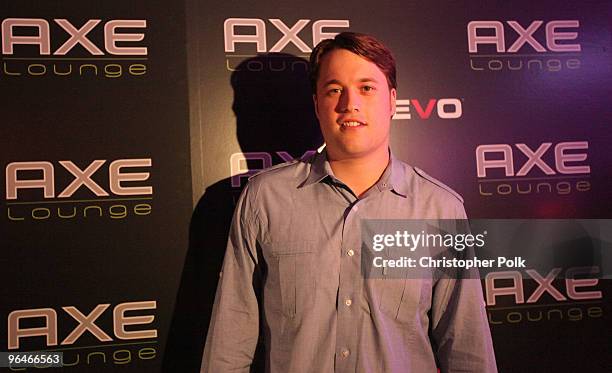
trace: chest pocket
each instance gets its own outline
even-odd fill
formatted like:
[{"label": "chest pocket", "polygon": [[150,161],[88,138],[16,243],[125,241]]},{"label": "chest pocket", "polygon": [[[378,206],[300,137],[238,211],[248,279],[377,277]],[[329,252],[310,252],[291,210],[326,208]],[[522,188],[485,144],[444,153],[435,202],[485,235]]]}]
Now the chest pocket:
[{"label": "chest pocket", "polygon": [[282,314],[286,317],[292,319],[297,317],[301,317],[304,311],[314,304],[315,300],[315,291],[316,287],[315,274],[316,266],[314,262],[316,252],[314,243],[310,242],[288,242],[272,244],[272,264],[275,268],[276,275],[278,280],[278,287],[280,291],[280,306]]},{"label": "chest pocket", "polygon": [[411,324],[420,323],[428,311],[431,305],[431,295],[430,280],[426,279],[407,279],[398,278],[382,280],[382,292],[380,300],[380,311],[392,319],[404,324]]}]

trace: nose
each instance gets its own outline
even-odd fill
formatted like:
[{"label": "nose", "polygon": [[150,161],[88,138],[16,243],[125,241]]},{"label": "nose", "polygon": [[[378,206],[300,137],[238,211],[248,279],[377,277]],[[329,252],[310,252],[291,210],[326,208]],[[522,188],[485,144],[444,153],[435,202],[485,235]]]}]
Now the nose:
[{"label": "nose", "polygon": [[360,110],[361,104],[360,98],[358,94],[352,90],[347,89],[342,92],[338,105],[338,111],[342,113],[358,112]]}]

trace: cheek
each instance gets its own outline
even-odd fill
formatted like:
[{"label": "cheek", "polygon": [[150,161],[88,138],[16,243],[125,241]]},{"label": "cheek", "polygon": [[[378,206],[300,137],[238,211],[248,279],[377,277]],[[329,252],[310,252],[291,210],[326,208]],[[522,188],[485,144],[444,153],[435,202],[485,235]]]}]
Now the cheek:
[{"label": "cheek", "polygon": [[331,118],[338,114],[335,113],[336,103],[331,100],[322,100],[324,101],[319,101],[318,110],[318,114],[320,118]]},{"label": "cheek", "polygon": [[391,114],[393,109],[388,97],[384,98],[382,98],[377,102],[375,115],[388,118]]},{"label": "cheek", "polygon": [[336,117],[335,116],[333,110],[330,110],[329,107],[319,102],[318,113],[318,121],[320,126],[323,131],[328,130],[335,124]]},{"label": "cheek", "polygon": [[318,100],[320,108],[326,110],[333,106],[335,104],[335,100],[333,98],[325,96],[323,96]]}]

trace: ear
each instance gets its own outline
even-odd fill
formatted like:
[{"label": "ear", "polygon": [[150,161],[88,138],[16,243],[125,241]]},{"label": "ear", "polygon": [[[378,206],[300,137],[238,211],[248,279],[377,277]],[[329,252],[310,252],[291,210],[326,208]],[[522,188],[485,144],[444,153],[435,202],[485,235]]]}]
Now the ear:
[{"label": "ear", "polygon": [[394,88],[393,87],[390,91],[390,102],[391,114],[392,118],[395,114],[396,112],[396,89]]},{"label": "ear", "polygon": [[312,97],[314,105],[315,113],[318,120],[319,118],[318,106],[318,102],[317,98],[316,93],[312,95]]}]

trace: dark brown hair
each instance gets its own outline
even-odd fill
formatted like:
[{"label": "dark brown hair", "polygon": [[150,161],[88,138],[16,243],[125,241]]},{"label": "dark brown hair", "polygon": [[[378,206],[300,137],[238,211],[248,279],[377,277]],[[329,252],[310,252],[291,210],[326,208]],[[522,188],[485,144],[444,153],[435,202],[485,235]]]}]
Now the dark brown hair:
[{"label": "dark brown hair", "polygon": [[376,64],[381,71],[385,74],[389,88],[397,88],[396,79],[396,69],[395,60],[389,49],[381,42],[372,36],[364,34],[349,32],[343,32],[334,36],[334,39],[327,39],[320,42],[313,50],[310,56],[310,79],[313,93],[316,93],[316,86],[319,75],[321,61],[324,56],[331,51],[337,49],[344,49],[356,54]]}]

